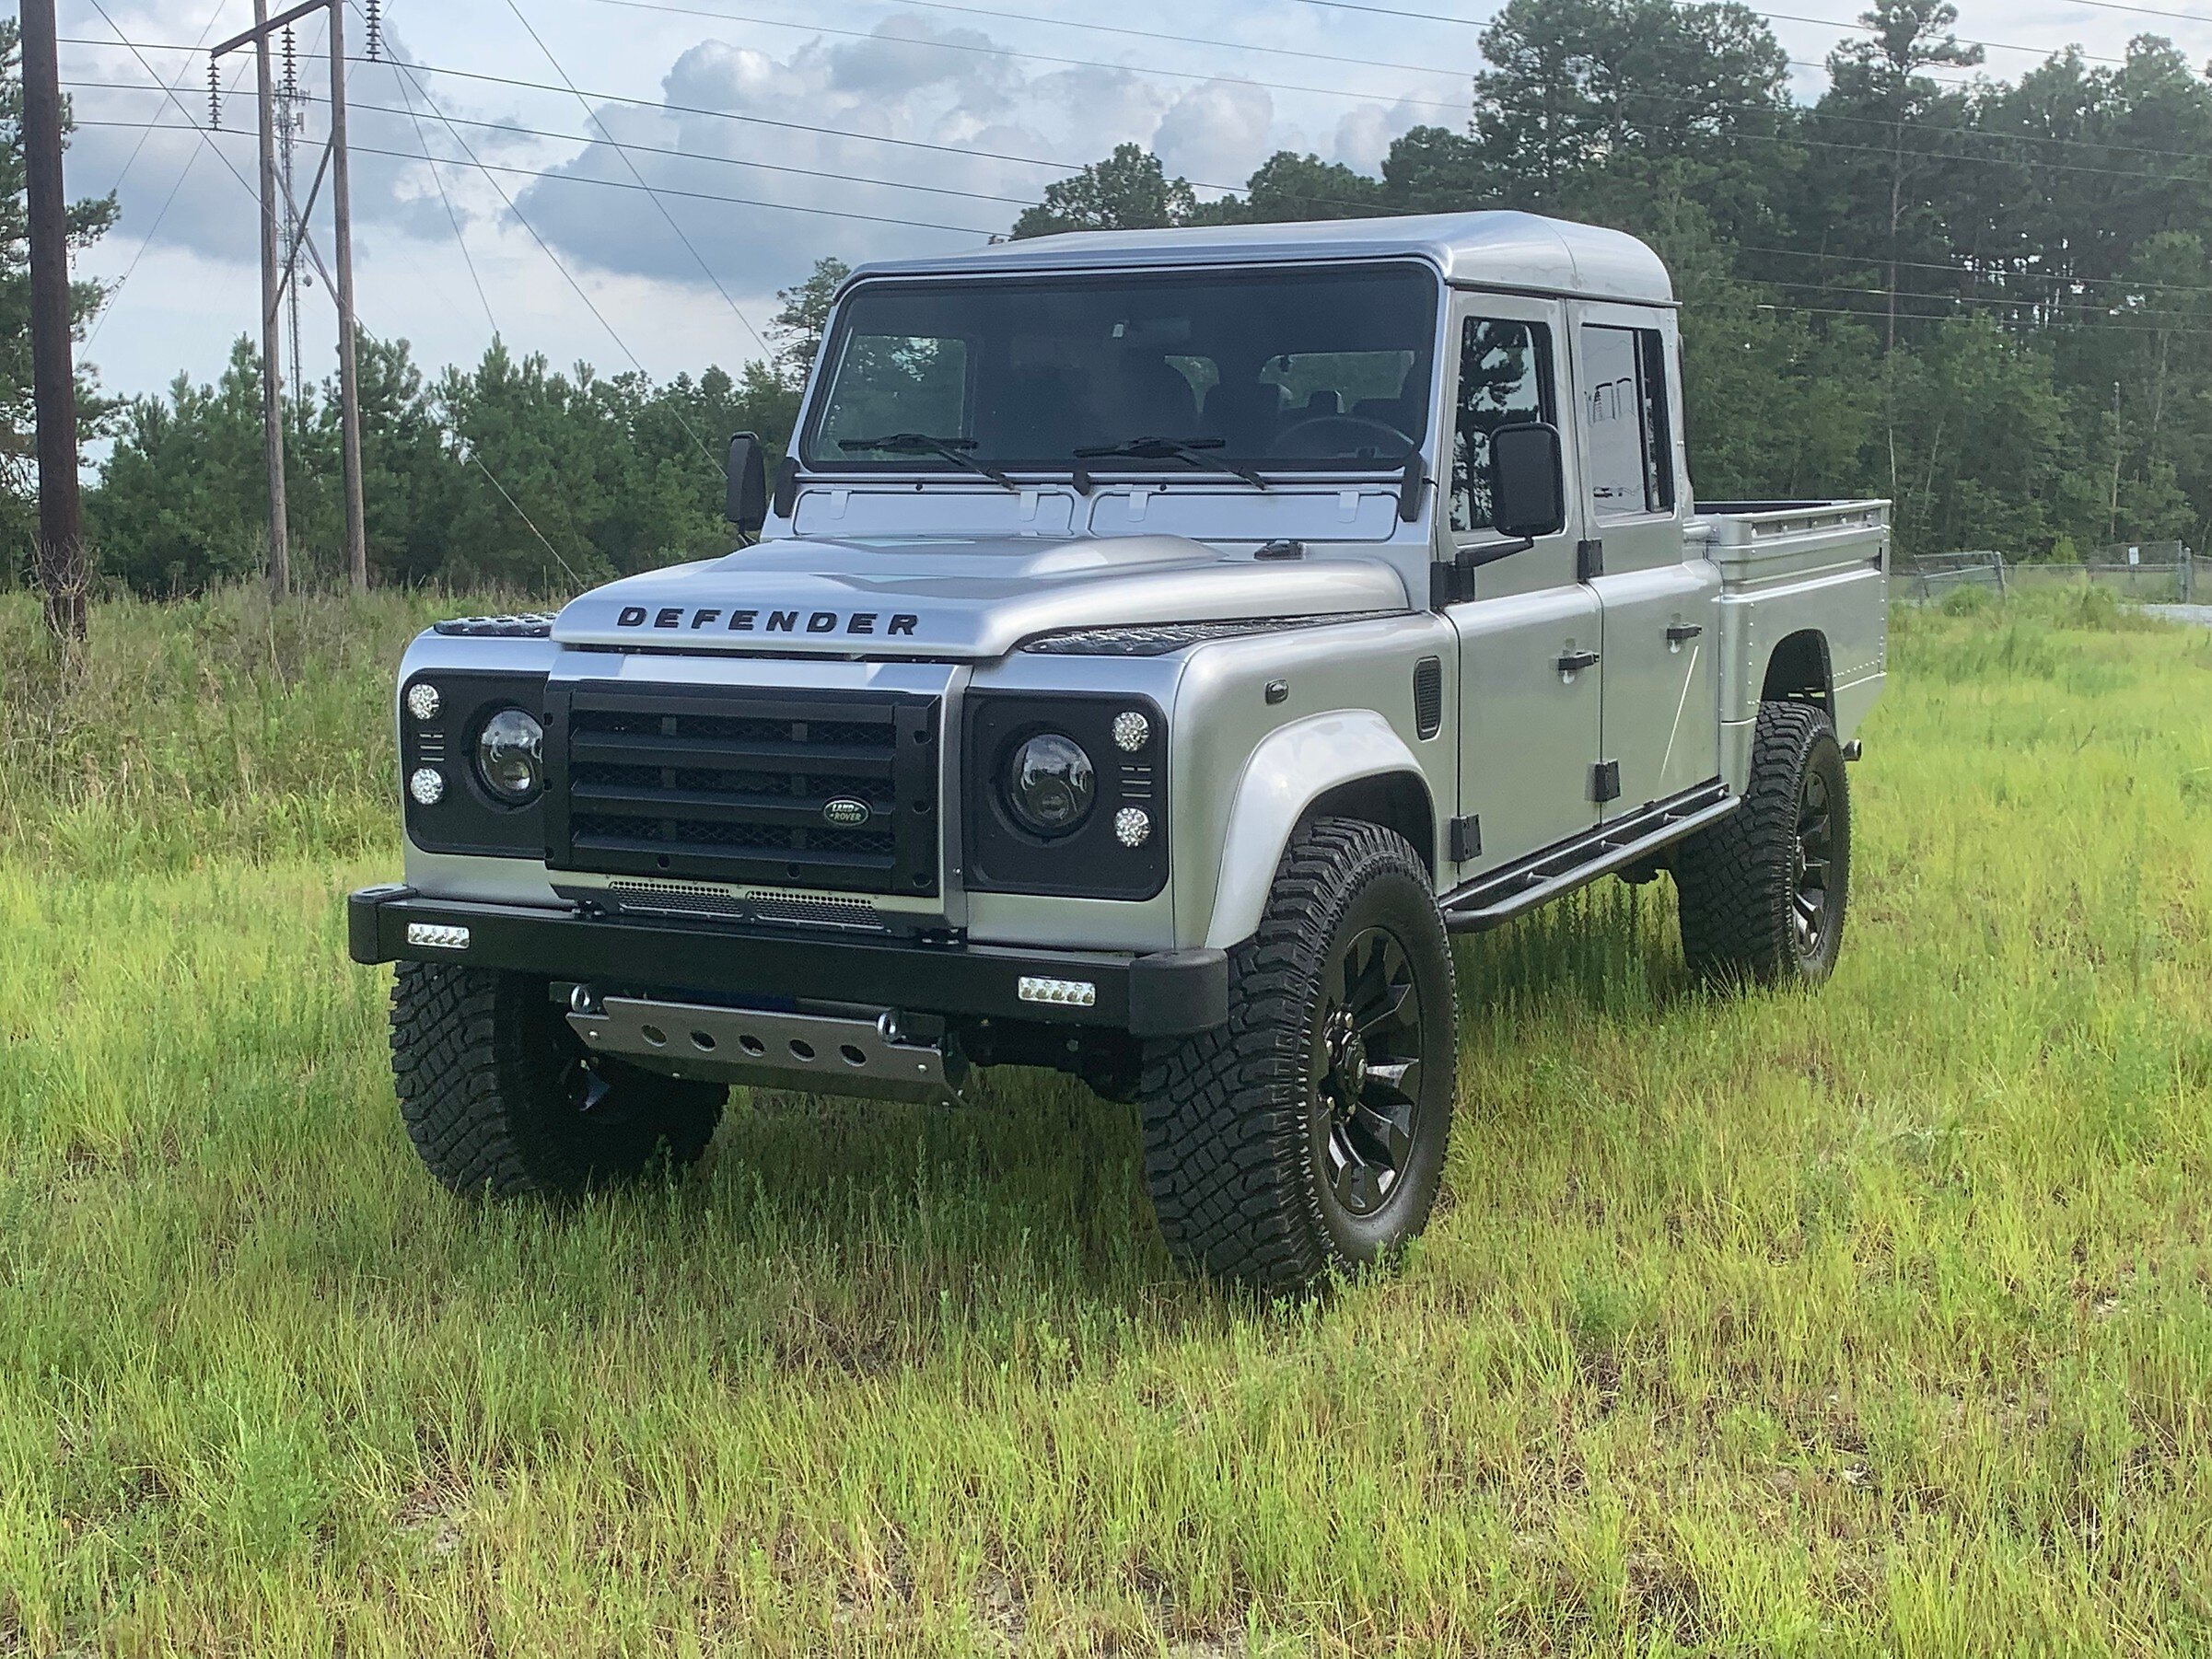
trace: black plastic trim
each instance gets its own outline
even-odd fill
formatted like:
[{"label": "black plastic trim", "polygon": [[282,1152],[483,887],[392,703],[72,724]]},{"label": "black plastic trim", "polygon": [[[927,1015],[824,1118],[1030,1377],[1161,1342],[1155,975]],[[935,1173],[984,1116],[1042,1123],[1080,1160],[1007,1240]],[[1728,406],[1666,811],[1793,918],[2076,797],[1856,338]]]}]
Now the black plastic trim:
[{"label": "black plastic trim", "polygon": [[[508,857],[542,857],[544,847],[545,794],[519,806],[498,799],[483,784],[475,765],[474,742],[483,723],[501,708],[517,707],[547,725],[547,675],[487,670],[430,667],[413,674],[399,687],[400,779],[404,827],[413,843],[427,852]],[[446,795],[434,806],[420,806],[408,791],[408,778],[423,765],[437,768],[446,779]],[[419,722],[406,711],[406,696],[414,685],[426,681],[437,688],[442,706],[430,722]]]},{"label": "black plastic trim", "polygon": [[[1121,1029],[1140,1037],[1179,1036],[1216,1028],[1228,1018],[1228,974],[1225,952],[1205,948],[1130,956],[953,944],[941,946],[624,917],[586,917],[579,911],[435,899],[396,885],[355,891],[348,899],[348,955],[364,965],[410,959],[524,973],[550,980],[738,998],[779,997],[830,1001],[954,1016],[985,1016]],[[1097,988],[1090,1005],[1044,1004],[1019,999],[1019,980],[1025,976],[1083,980]],[[466,927],[470,944],[462,950],[406,945],[409,923]]]},{"label": "black plastic trim", "polygon": [[[964,756],[964,882],[971,890],[1141,901],[1163,889],[1170,875],[1168,733],[1164,713],[1151,698],[1128,693],[973,692],[966,699]],[[1046,731],[1061,732],[1080,745],[1091,760],[1099,787],[1091,810],[1077,830],[1049,841],[1030,833],[1017,824],[1006,806],[1000,780],[1009,753],[1024,737]],[[1112,718],[1126,709],[1143,713],[1152,727],[1147,744],[1134,755],[1122,751],[1111,738]],[[1153,827],[1147,842],[1134,849],[1120,845],[1112,827],[1117,812],[1133,806],[1148,814]]]}]

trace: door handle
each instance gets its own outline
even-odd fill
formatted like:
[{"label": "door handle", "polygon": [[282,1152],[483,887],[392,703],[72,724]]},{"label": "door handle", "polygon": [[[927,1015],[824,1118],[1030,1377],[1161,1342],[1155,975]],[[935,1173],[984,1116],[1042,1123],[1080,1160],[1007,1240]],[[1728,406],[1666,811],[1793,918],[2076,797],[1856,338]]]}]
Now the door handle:
[{"label": "door handle", "polygon": [[1561,673],[1572,673],[1597,664],[1601,659],[1599,652],[1588,650],[1569,650],[1556,658],[1556,666]]},{"label": "door handle", "polygon": [[1687,623],[1675,623],[1666,628],[1665,636],[1671,644],[1679,644],[1699,637],[1703,632],[1702,624]]}]

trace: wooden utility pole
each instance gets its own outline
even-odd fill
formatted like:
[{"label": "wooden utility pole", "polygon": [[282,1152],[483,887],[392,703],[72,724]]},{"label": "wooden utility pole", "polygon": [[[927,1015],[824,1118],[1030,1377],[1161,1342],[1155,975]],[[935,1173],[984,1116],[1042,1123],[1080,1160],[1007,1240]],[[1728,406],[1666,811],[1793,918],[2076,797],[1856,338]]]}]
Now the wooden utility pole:
[{"label": "wooden utility pole", "polygon": [[265,454],[269,519],[268,576],[273,594],[281,599],[289,594],[290,578],[283,423],[282,368],[280,344],[279,217],[274,93],[266,0],[255,0],[255,29],[261,203],[261,256],[262,357]]},{"label": "wooden utility pole", "polygon": [[329,9],[329,47],[331,69],[331,131],[333,239],[338,317],[343,460],[348,569],[354,589],[366,592],[368,581],[355,353],[355,327],[352,251],[343,0],[335,0]]},{"label": "wooden utility pole", "polygon": [[[255,26],[212,48],[210,63],[248,43],[256,49],[262,183],[263,387],[271,510],[271,583],[279,597],[289,591],[289,563],[284,515],[285,489],[278,313],[301,244],[319,261],[307,225],[314,196],[298,209],[295,245],[280,261],[278,249],[280,218],[270,43],[274,33],[320,10],[328,12],[332,114],[328,160],[332,184],[335,274],[331,280],[339,313],[339,364],[348,574],[355,589],[366,589],[367,579],[357,385],[343,17],[345,0],[306,0],[272,17],[265,0],[255,0]],[[370,5],[372,56],[377,49],[378,6]]]},{"label": "wooden utility pole", "polygon": [[22,0],[20,11],[23,93],[23,122],[29,239],[39,520],[35,564],[45,597],[48,627],[66,644],[86,636],[89,573],[83,535],[77,467],[78,435],[75,396],[66,210],[63,172],[62,114],[53,0]]}]

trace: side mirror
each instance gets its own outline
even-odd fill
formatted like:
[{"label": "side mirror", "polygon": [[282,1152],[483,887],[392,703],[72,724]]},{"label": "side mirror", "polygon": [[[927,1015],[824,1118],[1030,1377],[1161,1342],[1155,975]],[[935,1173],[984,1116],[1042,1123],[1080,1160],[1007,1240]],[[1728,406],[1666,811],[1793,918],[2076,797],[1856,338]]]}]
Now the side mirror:
[{"label": "side mirror", "polygon": [[1491,434],[1489,466],[1493,526],[1504,536],[1529,539],[1558,532],[1566,524],[1564,473],[1561,438],[1557,427],[1542,422],[1503,426]]},{"label": "side mirror", "polygon": [[726,486],[726,516],[745,536],[758,537],[768,516],[768,493],[763,449],[759,435],[751,432],[740,432],[732,437],[728,448]]}]

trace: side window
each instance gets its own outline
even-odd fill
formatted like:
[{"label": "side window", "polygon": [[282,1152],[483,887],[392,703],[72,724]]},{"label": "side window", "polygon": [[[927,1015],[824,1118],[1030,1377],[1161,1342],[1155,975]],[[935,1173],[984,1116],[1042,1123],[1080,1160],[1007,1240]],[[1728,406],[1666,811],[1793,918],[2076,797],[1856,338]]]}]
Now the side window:
[{"label": "side window", "polygon": [[1662,336],[1658,331],[1586,324],[1582,331],[1582,389],[1589,438],[1586,464],[1593,509],[1600,517],[1669,512],[1675,503]]},{"label": "side window", "polygon": [[1452,458],[1451,528],[1462,532],[1492,528],[1493,518],[1488,471],[1491,434],[1505,426],[1552,420],[1550,330],[1541,323],[1469,316],[1463,322]]}]

